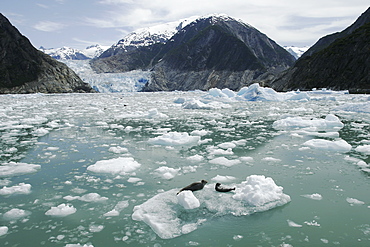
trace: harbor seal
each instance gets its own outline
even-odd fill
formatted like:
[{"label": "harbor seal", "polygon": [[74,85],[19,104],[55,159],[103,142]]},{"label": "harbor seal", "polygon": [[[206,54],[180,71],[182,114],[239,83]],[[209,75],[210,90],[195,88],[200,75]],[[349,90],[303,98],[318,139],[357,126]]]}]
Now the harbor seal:
[{"label": "harbor seal", "polygon": [[205,180],[200,181],[202,182],[195,182],[181,189],[177,194],[178,194],[183,191],[186,190],[195,191],[203,189],[205,185],[208,182]]},{"label": "harbor seal", "polygon": [[229,192],[236,189],[235,187],[233,188],[226,188],[222,187],[220,183],[216,183],[215,188],[216,191],[221,192]]}]

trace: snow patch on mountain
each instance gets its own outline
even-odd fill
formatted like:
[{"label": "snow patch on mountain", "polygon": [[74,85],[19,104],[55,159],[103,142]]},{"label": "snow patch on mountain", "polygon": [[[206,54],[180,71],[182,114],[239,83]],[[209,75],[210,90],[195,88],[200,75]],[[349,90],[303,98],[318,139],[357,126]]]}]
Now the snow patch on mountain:
[{"label": "snow patch on mountain", "polygon": [[307,46],[301,47],[289,46],[285,46],[282,48],[284,48],[292,55],[297,59],[303,55],[303,53],[304,53],[311,47]]},{"label": "snow patch on mountain", "polygon": [[94,58],[100,56],[105,50],[109,48],[109,46],[104,46],[97,44],[89,46],[82,50],[77,49],[65,46],[60,48],[48,48],[40,47],[39,49],[45,53],[56,59],[61,60],[67,59],[74,60],[85,60]]}]

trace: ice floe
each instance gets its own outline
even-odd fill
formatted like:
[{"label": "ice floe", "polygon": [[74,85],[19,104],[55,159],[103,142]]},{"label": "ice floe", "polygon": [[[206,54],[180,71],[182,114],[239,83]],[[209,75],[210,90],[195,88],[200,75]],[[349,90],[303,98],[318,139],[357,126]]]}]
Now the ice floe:
[{"label": "ice floe", "polygon": [[103,174],[120,175],[126,175],[133,172],[139,168],[140,168],[141,164],[134,160],[134,158],[130,157],[118,157],[120,158],[116,158],[107,160],[101,160],[92,165],[88,166],[87,170],[91,172]]},{"label": "ice floe", "polygon": [[303,145],[311,148],[323,150],[328,151],[345,152],[349,152],[352,148],[352,146],[345,141],[346,140],[341,139],[333,141],[321,139],[311,139],[313,140],[306,141]]},{"label": "ice floe", "polygon": [[0,166],[0,178],[6,177],[10,177],[22,175],[26,174],[33,173],[37,172],[40,168],[41,166],[39,165],[23,163],[10,162],[8,163],[4,163],[1,165]]},{"label": "ice floe", "polygon": [[121,211],[129,206],[129,202],[127,201],[122,201],[118,202],[114,208],[110,211],[104,214],[103,215],[103,216],[108,217],[119,216],[119,215]]},{"label": "ice floe", "polygon": [[325,118],[326,119],[314,119],[298,117],[289,117],[275,121],[273,124],[273,128],[280,130],[291,130],[295,129],[304,128],[311,131],[320,131],[333,130],[337,131],[343,128],[344,124],[341,122],[339,118],[332,114],[328,114]]},{"label": "ice floe", "polygon": [[157,137],[151,138],[148,141],[150,144],[168,146],[172,146],[191,145],[197,145],[200,140],[200,136],[190,136],[188,133],[184,132],[169,132]]},{"label": "ice floe", "polygon": [[346,197],[346,201],[352,205],[362,205],[366,203],[357,199],[348,197],[347,199]]},{"label": "ice floe", "polygon": [[175,177],[181,169],[182,168],[177,168],[177,169],[165,166],[162,166],[154,170],[154,174],[164,179],[169,180]]},{"label": "ice floe", "polygon": [[89,193],[82,196],[66,196],[62,198],[69,201],[76,200],[78,200],[86,202],[100,202],[108,200],[108,198],[107,197],[103,197],[97,193]]},{"label": "ice floe", "polygon": [[7,226],[0,226],[0,237],[6,235],[7,234],[9,229],[8,228]]},{"label": "ice floe", "polygon": [[355,148],[355,151],[362,153],[366,155],[370,155],[370,145],[361,145],[363,146],[359,146]]},{"label": "ice floe", "polygon": [[21,219],[26,217],[30,215],[32,213],[26,210],[15,208],[12,209],[3,214],[3,219],[7,220],[8,221],[13,221]]},{"label": "ice floe", "polygon": [[72,206],[74,205],[72,205],[63,203],[55,207],[51,207],[46,213],[45,211],[45,215],[57,217],[64,217],[73,214],[78,210]]},{"label": "ice floe", "polygon": [[303,197],[314,200],[322,200],[322,195],[317,193],[313,193],[315,194],[306,194],[301,196]]},{"label": "ice floe", "polygon": [[209,161],[209,163],[213,164],[226,166],[229,167],[242,163],[241,162],[239,159],[230,159],[230,160],[225,157],[218,157],[216,158],[215,158]]},{"label": "ice floe", "polygon": [[17,185],[16,185],[9,187],[4,186],[1,190],[0,188],[0,195],[4,195],[21,194],[27,194],[31,193],[31,186],[30,184],[20,183]]},{"label": "ice floe", "polygon": [[[202,190],[192,193],[195,198],[191,197],[190,199],[178,198],[176,195],[178,189],[174,189],[160,193],[151,198],[142,204],[134,207],[132,217],[133,220],[142,221],[149,225],[156,234],[161,238],[168,239],[177,237],[195,230],[204,222],[216,216],[231,215],[239,216],[252,214],[256,212],[262,212],[278,206],[282,206],[290,201],[290,197],[283,193],[283,188],[276,185],[272,178],[267,178],[261,175],[253,175],[246,178],[246,181],[236,185],[237,190],[233,193],[221,195],[214,190],[214,185],[206,185]],[[200,204],[199,206],[190,210],[184,208],[188,203],[197,206],[196,199]],[[190,193],[185,193],[184,196],[189,196]]]}]

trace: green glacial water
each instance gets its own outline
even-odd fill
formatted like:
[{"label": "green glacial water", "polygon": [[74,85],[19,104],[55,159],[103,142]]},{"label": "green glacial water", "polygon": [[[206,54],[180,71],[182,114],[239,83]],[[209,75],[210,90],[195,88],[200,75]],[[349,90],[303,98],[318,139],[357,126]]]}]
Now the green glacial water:
[{"label": "green glacial water", "polygon": [[[309,94],[309,100],[251,101],[212,97],[206,92],[174,92],[166,93],[33,95],[1,95],[0,101],[0,246],[86,246],[281,246],[370,246],[370,200],[369,193],[370,117],[368,96],[335,93]],[[193,193],[201,205],[194,209],[186,209],[177,203],[176,193],[180,188],[203,179],[209,181],[204,189]],[[237,191],[228,193],[217,193],[213,188],[217,181],[228,187],[236,186]],[[241,189],[256,178],[253,195]],[[187,102],[197,102],[202,101],[206,106],[200,104],[185,108]],[[236,199],[237,194],[245,199]],[[260,203],[261,197],[267,203]]]}]

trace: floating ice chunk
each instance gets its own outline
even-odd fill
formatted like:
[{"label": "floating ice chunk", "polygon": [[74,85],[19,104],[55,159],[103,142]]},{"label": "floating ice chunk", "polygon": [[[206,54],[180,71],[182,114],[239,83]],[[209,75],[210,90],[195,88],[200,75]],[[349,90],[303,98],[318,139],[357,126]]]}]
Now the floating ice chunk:
[{"label": "floating ice chunk", "polygon": [[341,111],[357,112],[366,113],[370,113],[370,102],[367,102],[363,103],[354,103],[344,104],[335,108],[334,110]]},{"label": "floating ice chunk", "polygon": [[104,226],[102,225],[90,225],[89,227],[89,231],[94,233],[97,232],[101,232],[104,228]]},{"label": "floating ice chunk", "polygon": [[225,157],[219,157],[215,158],[209,161],[209,163],[214,164],[221,165],[225,166],[230,167],[234,165],[240,164],[242,162],[238,159],[230,160]]},{"label": "floating ice chunk", "polygon": [[301,117],[286,117],[288,118],[278,120],[273,123],[273,128],[280,130],[285,130],[301,128],[306,128],[311,131],[326,130],[340,130],[344,125],[339,119],[339,118],[332,114],[328,114],[325,119],[305,119]]},{"label": "floating ice chunk", "polygon": [[175,169],[176,168],[171,168],[166,166],[162,166],[154,170],[154,173],[158,176],[163,177],[161,178],[169,180],[173,178],[177,175],[181,168]]},{"label": "floating ice chunk", "polygon": [[242,182],[242,184],[236,187],[235,194],[232,196],[234,199],[243,201],[249,205],[256,206],[261,206],[272,203],[273,204],[278,203],[278,204],[282,203],[284,204],[290,201],[290,197],[283,193],[283,187],[277,186],[272,178],[261,175],[252,175],[247,177],[246,181]]},{"label": "floating ice chunk", "polygon": [[131,177],[127,180],[127,182],[132,183],[136,183],[142,180],[141,178]]},{"label": "floating ice chunk", "polygon": [[40,168],[41,166],[39,165],[23,163],[19,163],[12,162],[8,163],[4,163],[1,165],[0,166],[0,178],[5,177],[9,177],[22,175],[37,172]]},{"label": "floating ice chunk", "polygon": [[150,138],[148,142],[155,145],[171,146],[188,145],[195,145],[200,141],[200,137],[198,136],[190,136],[188,133],[184,132],[170,132],[154,138]]},{"label": "floating ice chunk", "polygon": [[197,208],[200,206],[200,202],[199,201],[194,195],[192,191],[182,191],[177,195],[178,203],[186,209],[192,209]]},{"label": "floating ice chunk", "polygon": [[3,216],[4,220],[13,221],[26,217],[32,213],[30,212],[22,209],[14,208],[3,214]]},{"label": "floating ice chunk", "polygon": [[197,155],[190,156],[186,158],[188,160],[194,162],[201,162],[204,158],[203,156],[196,154]]},{"label": "floating ice chunk", "polygon": [[118,153],[116,154],[124,153],[128,153],[128,149],[123,147],[118,146],[116,147],[111,147],[109,148],[109,152]]},{"label": "floating ice chunk", "polygon": [[82,196],[66,196],[62,198],[69,201],[74,200],[78,200],[86,202],[100,202],[108,200],[108,198],[107,197],[103,197],[101,196],[97,193],[89,193]]},{"label": "floating ice chunk", "polygon": [[262,158],[262,161],[275,162],[280,162],[281,160],[276,158],[270,157],[269,157]]},{"label": "floating ice chunk", "polygon": [[223,149],[227,149],[231,148],[232,149],[236,147],[236,144],[232,142],[227,142],[219,144],[217,146]]},{"label": "floating ice chunk", "polygon": [[74,205],[72,205],[63,203],[55,207],[51,207],[45,214],[45,215],[57,217],[64,217],[73,214],[78,210],[72,206]]},{"label": "floating ice chunk", "polygon": [[204,136],[208,134],[210,132],[206,130],[195,130],[191,132],[190,135],[195,136]]},{"label": "floating ice chunk", "polygon": [[362,205],[366,203],[357,199],[351,198],[346,198],[346,201],[352,205]]},{"label": "floating ice chunk", "polygon": [[142,165],[133,159],[135,158],[129,157],[118,157],[120,158],[116,158],[108,160],[102,160],[97,162],[93,165],[87,166],[87,170],[91,172],[115,175],[126,175],[138,169],[138,168]]},{"label": "floating ice chunk", "polygon": [[103,216],[107,217],[118,216],[122,210],[128,207],[129,206],[129,202],[127,201],[121,201],[117,203],[113,210],[110,211],[104,214]]},{"label": "floating ice chunk", "polygon": [[66,244],[65,247],[95,247],[91,244],[86,244],[82,245],[78,243],[79,244]]},{"label": "floating ice chunk", "polygon": [[183,108],[186,109],[200,109],[209,110],[216,109],[229,108],[232,106],[219,102],[213,101],[205,103],[199,100],[195,99],[188,99],[190,100],[186,100],[182,105]]},{"label": "floating ice chunk", "polygon": [[179,97],[179,99],[178,97],[175,101],[174,99],[174,103],[178,104],[182,104],[187,100],[184,98]]},{"label": "floating ice chunk", "polygon": [[147,114],[146,117],[147,118],[151,119],[156,118],[165,118],[169,117],[165,114],[161,113],[155,108],[151,109],[150,109]]},{"label": "floating ice chunk", "polygon": [[363,146],[359,146],[355,148],[355,151],[368,155],[370,155],[370,145],[361,145]]},{"label": "floating ice chunk", "polygon": [[40,137],[45,135],[49,133],[49,130],[48,130],[44,128],[39,128],[32,132],[32,134],[36,136],[40,136]]},{"label": "floating ice chunk", "polygon": [[7,187],[5,186],[1,189],[0,190],[0,195],[4,195],[21,194],[30,194],[31,192],[31,185],[29,184],[21,183],[19,184],[11,187]]},{"label": "floating ice chunk", "polygon": [[340,139],[341,140],[332,141],[321,139],[313,139],[308,141],[307,141],[302,145],[317,149],[329,151],[343,152],[347,152],[351,150],[352,148],[353,147],[344,140]]},{"label": "floating ice chunk", "polygon": [[225,176],[217,175],[217,176],[211,179],[211,180],[216,182],[225,183],[230,182],[236,179],[235,177],[231,176]]},{"label": "floating ice chunk", "polygon": [[7,234],[8,232],[8,227],[6,226],[0,226],[0,237]]},{"label": "floating ice chunk", "polygon": [[322,195],[321,195],[317,193],[313,193],[315,194],[306,194],[301,196],[303,197],[314,200],[322,200]]},{"label": "floating ice chunk", "polygon": [[290,220],[287,220],[289,226],[292,227],[296,227],[299,228],[303,226],[301,225],[296,223]]}]

